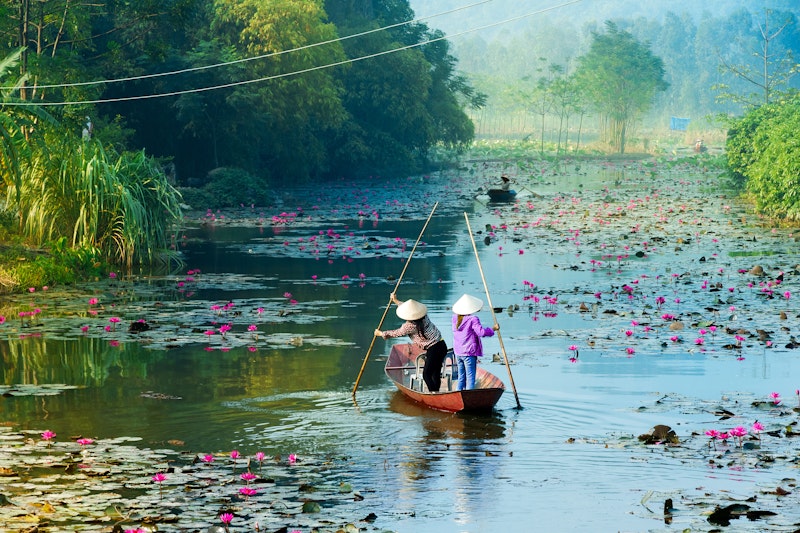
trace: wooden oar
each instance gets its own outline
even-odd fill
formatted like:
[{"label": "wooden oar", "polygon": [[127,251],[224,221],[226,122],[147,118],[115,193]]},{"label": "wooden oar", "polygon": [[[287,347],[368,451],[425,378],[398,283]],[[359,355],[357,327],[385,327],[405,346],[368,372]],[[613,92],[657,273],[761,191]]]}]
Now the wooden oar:
[{"label": "wooden oar", "polygon": [[[407,268],[420,241],[438,205],[437,201],[433,207],[406,261],[392,293],[396,293],[402,280]],[[374,346],[376,337],[373,335],[370,345],[366,354],[352,392],[352,396],[354,400],[359,383],[366,366],[369,357]],[[376,329],[381,329],[383,323],[393,302],[391,296],[378,325]]]},{"label": "wooden oar", "polygon": [[[468,216],[465,211],[464,216],[466,221],[467,227],[479,270],[486,294],[488,305],[492,312],[494,324],[499,326],[492,303],[486,280],[482,268],[479,256],[472,232]],[[512,389],[516,400],[517,408],[521,409],[522,407],[520,403],[514,382],[509,363],[500,331],[499,328],[496,332],[505,363],[507,368]]]}]

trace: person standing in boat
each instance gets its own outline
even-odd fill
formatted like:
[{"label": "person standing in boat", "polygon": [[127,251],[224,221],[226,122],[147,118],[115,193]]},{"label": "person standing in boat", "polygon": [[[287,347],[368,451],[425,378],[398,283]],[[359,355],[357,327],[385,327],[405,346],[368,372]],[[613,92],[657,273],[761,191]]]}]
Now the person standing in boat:
[{"label": "person standing in boat", "polygon": [[376,328],[373,335],[385,338],[395,338],[407,335],[413,344],[427,351],[423,371],[423,378],[430,392],[439,392],[441,384],[441,374],[443,363],[447,353],[447,347],[438,328],[431,322],[427,315],[427,307],[420,302],[410,299],[403,302],[397,299],[395,293],[391,293],[390,297],[397,306],[396,315],[406,321],[399,329],[382,331]]},{"label": "person standing in boat", "polygon": [[484,306],[482,300],[464,293],[455,303],[452,308],[454,314],[452,320],[453,342],[453,349],[456,356],[458,368],[458,390],[474,389],[477,362],[477,358],[483,355],[483,350],[481,337],[493,336],[495,331],[499,330],[499,326],[496,322],[492,328],[484,327],[477,316],[473,316]]}]

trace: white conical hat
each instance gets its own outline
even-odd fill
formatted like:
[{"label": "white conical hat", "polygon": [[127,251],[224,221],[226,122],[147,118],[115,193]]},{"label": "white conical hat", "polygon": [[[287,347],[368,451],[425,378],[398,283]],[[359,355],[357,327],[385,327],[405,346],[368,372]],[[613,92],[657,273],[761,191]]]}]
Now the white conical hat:
[{"label": "white conical hat", "polygon": [[396,313],[398,317],[404,320],[417,320],[423,318],[427,313],[427,307],[423,304],[410,298],[397,307]]},{"label": "white conical hat", "polygon": [[482,308],[483,304],[482,300],[467,294],[464,294],[456,301],[452,308],[453,313],[460,315],[469,315],[477,312]]}]

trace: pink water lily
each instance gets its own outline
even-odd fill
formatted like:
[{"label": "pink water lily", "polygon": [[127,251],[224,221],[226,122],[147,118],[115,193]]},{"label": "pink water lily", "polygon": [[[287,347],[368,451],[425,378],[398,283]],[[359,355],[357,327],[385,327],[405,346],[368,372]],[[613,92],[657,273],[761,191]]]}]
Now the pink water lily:
[{"label": "pink water lily", "polygon": [[50,441],[54,438],[56,437],[56,433],[49,430],[45,430],[45,431],[41,433],[41,438],[45,441],[47,442],[48,448],[50,445]]}]

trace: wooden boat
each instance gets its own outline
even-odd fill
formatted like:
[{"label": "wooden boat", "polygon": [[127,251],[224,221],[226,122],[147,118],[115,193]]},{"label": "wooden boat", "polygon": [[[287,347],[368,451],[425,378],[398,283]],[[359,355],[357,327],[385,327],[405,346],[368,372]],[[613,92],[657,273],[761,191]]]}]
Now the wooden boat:
[{"label": "wooden boat", "polygon": [[514,200],[517,194],[515,190],[511,189],[507,190],[499,189],[488,189],[487,192],[491,202],[509,202]]},{"label": "wooden boat", "polygon": [[400,391],[409,398],[430,408],[450,412],[470,412],[491,411],[503,394],[505,387],[500,379],[480,366],[476,368],[476,380],[474,389],[460,391],[454,390],[457,385],[455,360],[451,350],[445,360],[442,382],[442,390],[434,393],[428,391],[422,378],[422,371],[424,364],[424,350],[411,343],[393,345],[385,366],[385,373]]}]

